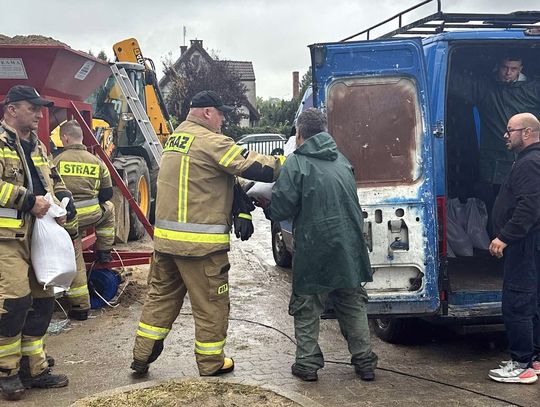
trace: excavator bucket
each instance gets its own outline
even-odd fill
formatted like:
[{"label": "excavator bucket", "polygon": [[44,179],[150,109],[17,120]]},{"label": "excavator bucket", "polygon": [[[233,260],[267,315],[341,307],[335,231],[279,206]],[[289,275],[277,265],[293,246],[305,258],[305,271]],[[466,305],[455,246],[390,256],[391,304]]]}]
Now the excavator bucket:
[{"label": "excavator bucket", "polygon": [[0,45],[0,96],[4,96],[11,87],[18,84],[33,86],[44,97],[56,98],[73,101],[84,101],[99,86],[104,82],[111,72],[108,64],[83,52],[77,51],[62,45],[9,45]]}]

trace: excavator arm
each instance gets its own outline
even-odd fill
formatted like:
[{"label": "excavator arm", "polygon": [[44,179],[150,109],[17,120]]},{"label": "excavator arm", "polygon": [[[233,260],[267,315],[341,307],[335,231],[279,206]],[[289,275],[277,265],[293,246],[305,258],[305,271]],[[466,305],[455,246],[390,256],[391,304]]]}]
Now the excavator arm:
[{"label": "excavator arm", "polygon": [[114,44],[113,49],[118,62],[128,62],[137,63],[145,67],[145,95],[146,109],[152,125],[162,144],[172,132],[169,115],[162,95],[159,89],[155,70],[155,66],[152,60],[143,56],[137,40],[132,37]]}]

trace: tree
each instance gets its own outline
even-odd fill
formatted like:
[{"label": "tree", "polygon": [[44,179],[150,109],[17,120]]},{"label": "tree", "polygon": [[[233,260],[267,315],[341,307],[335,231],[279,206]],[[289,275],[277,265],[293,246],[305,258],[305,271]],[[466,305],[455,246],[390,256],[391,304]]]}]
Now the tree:
[{"label": "tree", "polygon": [[310,66],[307,71],[303,76],[301,80],[300,87],[299,97],[302,98],[304,94],[308,87],[312,85],[312,70]]},{"label": "tree", "polygon": [[[222,98],[224,103],[238,108],[247,102],[245,94],[246,88],[241,82],[239,74],[231,70],[225,61],[221,61],[214,56],[213,61],[205,62],[196,62],[192,60],[185,61],[179,69],[175,69],[171,57],[164,60],[164,74],[169,77],[171,86],[166,101],[169,112],[177,118],[179,122],[185,120],[189,111],[189,104],[194,95],[199,92],[205,90],[212,90],[218,93]],[[224,125],[224,129],[232,125],[236,125],[240,122],[242,115],[236,108],[234,111],[226,115],[226,121]]]},{"label": "tree", "polygon": [[257,108],[261,114],[261,118],[258,125],[262,127],[268,126],[273,127],[281,127],[285,125],[291,125],[294,119],[296,110],[298,106],[298,101],[293,99],[289,101],[276,99],[263,100],[258,97],[257,104]]},{"label": "tree", "polygon": [[102,60],[106,62],[108,62],[108,57],[104,50],[102,50],[98,53],[97,58]]}]

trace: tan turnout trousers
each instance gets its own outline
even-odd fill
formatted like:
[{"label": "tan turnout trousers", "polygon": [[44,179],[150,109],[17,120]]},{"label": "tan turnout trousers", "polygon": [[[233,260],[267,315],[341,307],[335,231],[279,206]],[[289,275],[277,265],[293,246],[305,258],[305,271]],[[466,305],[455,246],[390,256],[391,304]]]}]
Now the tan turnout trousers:
[{"label": "tan turnout trousers", "polygon": [[149,289],[138,328],[134,349],[134,360],[147,362],[154,348],[155,342],[165,339],[181,309],[185,295],[189,293],[195,325],[195,353],[200,375],[204,376],[213,374],[223,366],[225,342],[228,328],[229,300],[228,271],[230,267],[227,252],[220,252],[204,258],[188,259],[154,252],[149,277]]},{"label": "tan turnout trousers", "polygon": [[44,340],[46,332],[54,306],[54,296],[52,287],[45,290],[37,281],[30,262],[29,239],[2,241],[0,245],[0,314],[5,315],[0,324],[0,377],[16,375],[19,369],[21,355],[29,357],[30,375],[36,376],[45,370],[48,366],[44,349]]}]

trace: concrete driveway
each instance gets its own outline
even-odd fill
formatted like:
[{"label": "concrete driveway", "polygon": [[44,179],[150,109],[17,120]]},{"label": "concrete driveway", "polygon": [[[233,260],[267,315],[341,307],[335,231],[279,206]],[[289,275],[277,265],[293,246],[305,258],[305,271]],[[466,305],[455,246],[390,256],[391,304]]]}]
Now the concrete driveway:
[{"label": "concrete driveway", "polygon": [[[231,317],[226,352],[235,359],[237,369],[229,376],[239,380],[268,384],[299,393],[326,406],[472,406],[539,405],[540,382],[532,385],[498,384],[487,379],[487,371],[506,358],[504,335],[491,333],[462,336],[437,328],[432,328],[424,343],[412,346],[399,346],[387,344],[373,337],[374,349],[379,356],[379,367],[375,382],[366,383],[357,378],[352,367],[347,365],[350,358],[336,320],[322,320],[320,344],[328,363],[319,373],[319,382],[303,383],[290,374],[290,366],[294,360],[293,328],[292,319],[287,313],[291,277],[290,271],[275,266],[271,255],[270,228],[259,209],[254,215],[256,232],[247,243],[234,239],[231,255]],[[30,390],[16,406],[66,406],[82,397],[146,380],[197,377],[193,351],[193,324],[188,300],[165,343],[165,351],[152,366],[148,378],[135,380],[131,375],[129,367],[134,336],[144,297],[147,266],[133,269],[135,283],[129,286],[119,307],[92,311],[92,319],[82,323],[71,323],[69,330],[49,337],[47,350],[57,360],[55,370],[69,375],[70,384],[67,388],[48,390]],[[134,243],[139,249],[145,243]]]}]

